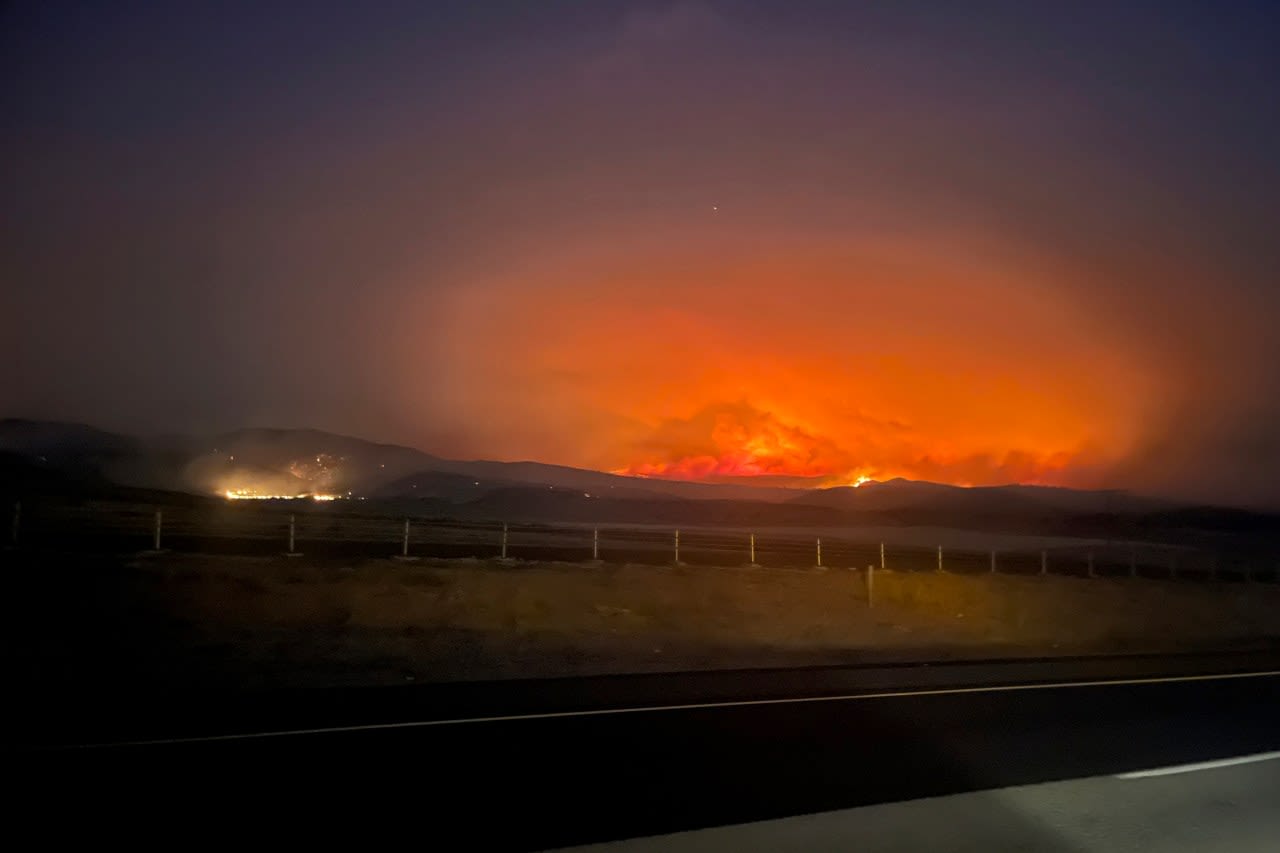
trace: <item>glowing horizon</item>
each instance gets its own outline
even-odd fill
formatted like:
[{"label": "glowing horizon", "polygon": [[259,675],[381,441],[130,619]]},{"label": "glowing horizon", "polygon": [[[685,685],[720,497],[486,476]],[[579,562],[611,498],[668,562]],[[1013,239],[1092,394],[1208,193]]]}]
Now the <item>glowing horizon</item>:
[{"label": "glowing horizon", "polygon": [[[1105,483],[1107,467],[1129,452],[1156,386],[1138,359],[1060,294],[1061,279],[1071,273],[1049,261],[969,236],[927,232],[860,244],[775,233],[768,244],[692,246],[680,241],[575,257],[546,255],[541,264],[492,273],[490,286],[468,290],[447,306],[457,330],[486,328],[486,335],[447,335],[433,342],[428,359],[461,365],[468,381],[447,395],[449,416],[472,423],[520,424],[523,430],[484,429],[466,455],[491,458],[527,458],[648,478],[831,485],[899,477],[963,485],[1010,483],[1092,487]],[[1124,381],[1111,386],[1095,381],[1099,373]]]},{"label": "glowing horizon", "polygon": [[[708,0],[628,0],[624,3],[525,4],[498,15],[485,4],[416,4],[364,10],[217,8],[217,27],[120,3],[75,16],[35,10],[13,41],[11,194],[22,213],[5,232],[6,315],[22,319],[4,341],[0,408],[15,415],[93,423],[131,433],[206,433],[248,425],[299,425],[418,447],[447,458],[537,461],[653,477],[752,483],[838,484],[897,476],[953,484],[1025,483],[1134,489],[1171,496],[1280,506],[1279,244],[1272,233],[1280,181],[1271,8],[1077,9],[1067,4],[1005,4],[998,26],[961,4],[786,4]],[[302,481],[208,480],[272,492],[336,492],[312,458]],[[138,52],[137,33],[152,31],[164,50]]]}]

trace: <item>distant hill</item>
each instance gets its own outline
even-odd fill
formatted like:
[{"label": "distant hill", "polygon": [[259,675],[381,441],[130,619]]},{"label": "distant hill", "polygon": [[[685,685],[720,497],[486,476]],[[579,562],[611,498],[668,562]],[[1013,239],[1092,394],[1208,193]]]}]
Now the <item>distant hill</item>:
[{"label": "distant hill", "polygon": [[17,498],[24,495],[57,493],[72,490],[83,491],[104,486],[108,482],[93,471],[75,473],[66,471],[35,456],[7,451],[0,451],[0,493],[7,498]]},{"label": "distant hill", "polygon": [[19,465],[26,467],[23,477],[37,476],[45,482],[59,480],[65,483],[96,484],[111,483],[142,484],[133,473],[140,472],[149,462],[149,454],[136,439],[108,432],[81,424],[13,419],[0,420],[0,452],[10,456],[6,469],[12,475]]},{"label": "distant hill", "polygon": [[850,487],[803,489],[723,483],[697,483],[630,477],[543,463],[446,459],[412,448],[308,429],[245,429],[209,436],[134,438],[75,424],[12,419],[0,421],[0,494],[15,496],[54,492],[101,493],[114,487],[132,494],[184,492],[204,499],[240,488],[270,495],[330,493],[365,498],[368,511],[510,520],[727,525],[898,525],[951,527],[1134,539],[1167,531],[1197,530],[1265,537],[1280,528],[1280,516],[1211,507],[1194,507],[1126,493],[1017,485],[971,488],[899,479]]},{"label": "distant hill", "polygon": [[1173,503],[1112,490],[1096,491],[1041,486],[1009,485],[982,487],[963,487],[897,478],[882,482],[869,482],[857,487],[851,486],[812,490],[793,498],[794,502],[831,507],[857,512],[889,513],[908,509],[917,511],[983,513],[994,515],[1030,515],[1070,513],[1123,513],[1150,512],[1169,508]]},{"label": "distant hill", "polygon": [[658,495],[647,497],[617,497],[552,487],[519,486],[498,489],[456,508],[455,512],[463,517],[480,519],[586,523],[623,523],[704,526],[734,526],[837,525],[843,522],[842,512],[829,508],[777,502],[728,499],[684,499]]},{"label": "distant hill", "polygon": [[495,488],[509,487],[514,484],[509,481],[482,481],[466,474],[432,470],[418,471],[372,489],[369,494],[370,499],[442,499],[451,503],[460,503],[475,500]]},{"label": "distant hill", "polygon": [[[475,498],[476,494],[462,487],[467,479],[484,490],[516,484],[546,485],[585,492],[611,492],[617,497],[665,496],[694,499],[739,499],[781,502],[794,498],[801,490],[776,487],[672,481],[621,476],[602,472],[528,461],[449,460],[411,448],[310,429],[242,429],[222,434],[149,440],[121,436],[82,425],[20,420],[0,421],[0,448],[23,456],[56,458],[61,466],[85,476],[96,474],[123,485],[178,489],[209,495],[244,486],[268,494],[297,494],[314,490],[384,497],[414,497],[415,476],[429,492],[461,501]],[[445,474],[459,478],[447,482]]]},{"label": "distant hill", "polygon": [[[510,484],[546,485],[619,498],[637,498],[661,496],[694,500],[754,500],[779,503],[788,501],[803,493],[800,489],[777,487],[759,487],[746,485],[676,481],[624,476],[590,470],[532,462],[463,461],[436,459],[421,475],[454,474],[489,487]],[[407,476],[401,488],[412,487],[415,477]]]},{"label": "distant hill", "polygon": [[110,458],[135,452],[138,447],[138,440],[80,424],[8,418],[0,420],[0,449],[11,453],[40,457],[54,463],[88,458],[95,459]]},{"label": "distant hill", "polygon": [[[341,471],[335,490],[390,497],[414,497],[415,487],[442,490],[463,499],[476,497],[464,487],[467,480],[485,490],[515,484],[534,484],[587,492],[613,492],[615,496],[667,495],[675,497],[785,501],[795,496],[798,490],[726,484],[712,484],[625,477],[597,471],[529,461],[449,460],[407,447],[375,443],[356,438],[313,430],[245,429],[210,440],[219,454],[259,466],[287,467],[290,461],[328,455],[341,457]],[[444,480],[446,474],[459,479]]]}]

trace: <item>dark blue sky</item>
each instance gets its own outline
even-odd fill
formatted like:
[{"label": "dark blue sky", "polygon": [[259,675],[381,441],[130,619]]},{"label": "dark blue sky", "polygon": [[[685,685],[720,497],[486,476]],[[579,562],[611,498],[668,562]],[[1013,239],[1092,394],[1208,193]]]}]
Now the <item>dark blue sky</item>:
[{"label": "dark blue sky", "polygon": [[[1216,499],[1280,504],[1280,241],[1275,240],[1280,172],[1278,3],[708,2],[480,3],[10,3],[0,14],[6,219],[0,242],[4,333],[0,348],[0,414],[73,419],[131,431],[207,430],[250,424],[307,425],[398,441],[447,454],[533,458],[600,467],[676,466],[730,452],[697,432],[732,409],[746,433],[774,420],[828,448],[805,465],[973,482],[1013,478],[1170,491]],[[795,297],[738,317],[731,307],[760,298],[761,287]],[[963,388],[944,417],[923,401],[936,387]],[[771,286],[759,270],[789,267],[798,270]],[[734,329],[750,335],[755,351],[736,349]],[[858,336],[830,324],[860,317]],[[661,312],[685,302],[694,320]],[[891,288],[890,267],[915,283]],[[673,386],[672,364],[691,371]]]}]

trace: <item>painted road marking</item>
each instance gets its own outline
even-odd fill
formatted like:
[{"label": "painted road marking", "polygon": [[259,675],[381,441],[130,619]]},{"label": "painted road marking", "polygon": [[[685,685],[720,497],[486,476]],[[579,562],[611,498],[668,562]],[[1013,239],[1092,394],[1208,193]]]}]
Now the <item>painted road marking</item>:
[{"label": "painted road marking", "polygon": [[1237,757],[1207,761],[1117,774],[1116,778],[1123,779],[1135,779],[1179,774],[1271,760],[1280,758],[1280,751],[1272,751]]},{"label": "painted road marking", "polygon": [[1110,680],[1082,681],[894,691],[809,697],[712,702],[502,715],[327,727],[217,735],[70,745],[70,749],[87,749],[126,746],[170,745],[324,734],[334,734],[497,722],[505,722],[709,709],[932,696],[1056,689],[1212,681],[1280,676],[1280,670],[1252,672]]}]

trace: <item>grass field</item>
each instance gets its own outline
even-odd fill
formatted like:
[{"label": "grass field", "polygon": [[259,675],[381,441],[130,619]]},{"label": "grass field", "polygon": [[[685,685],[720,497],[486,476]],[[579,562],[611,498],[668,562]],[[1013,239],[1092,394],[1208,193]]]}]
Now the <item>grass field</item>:
[{"label": "grass field", "polygon": [[1270,585],[949,573],[876,571],[873,606],[868,606],[866,570],[761,568],[544,562],[501,565],[489,560],[428,560],[412,563],[376,558],[193,555],[173,553],[128,558],[26,550],[5,555],[11,591],[6,649],[9,671],[28,684],[271,685],[388,684],[425,681],[1016,655],[1223,648],[1270,643],[1280,635],[1280,589]]}]

